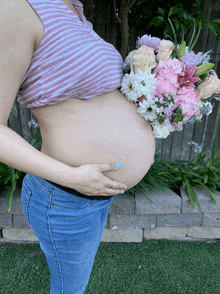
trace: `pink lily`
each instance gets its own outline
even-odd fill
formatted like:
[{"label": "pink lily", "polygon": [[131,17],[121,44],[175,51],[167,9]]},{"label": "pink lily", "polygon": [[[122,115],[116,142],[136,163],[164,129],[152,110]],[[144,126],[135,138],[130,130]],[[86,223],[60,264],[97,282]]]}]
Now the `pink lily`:
[{"label": "pink lily", "polygon": [[193,77],[194,74],[197,68],[194,66],[189,67],[186,71],[185,71],[183,76],[179,78],[181,79],[179,81],[181,88],[182,86],[193,87],[194,89],[195,85],[193,84],[197,82],[201,79],[198,77]]}]

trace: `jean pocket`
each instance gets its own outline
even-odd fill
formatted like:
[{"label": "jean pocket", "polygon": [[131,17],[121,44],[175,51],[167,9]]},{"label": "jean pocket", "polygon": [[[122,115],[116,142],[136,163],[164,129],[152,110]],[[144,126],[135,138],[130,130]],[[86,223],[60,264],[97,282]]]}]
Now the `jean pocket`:
[{"label": "jean pocket", "polygon": [[51,204],[51,205],[58,206],[62,208],[79,209],[84,209],[89,206],[91,200],[89,199],[83,198],[75,195],[69,194],[68,195],[63,193],[55,193],[52,195]]},{"label": "jean pocket", "polygon": [[32,193],[25,183],[23,180],[23,182],[21,192],[21,204],[25,219],[28,223],[29,224],[30,224],[29,220],[28,209],[30,198],[32,194]]}]

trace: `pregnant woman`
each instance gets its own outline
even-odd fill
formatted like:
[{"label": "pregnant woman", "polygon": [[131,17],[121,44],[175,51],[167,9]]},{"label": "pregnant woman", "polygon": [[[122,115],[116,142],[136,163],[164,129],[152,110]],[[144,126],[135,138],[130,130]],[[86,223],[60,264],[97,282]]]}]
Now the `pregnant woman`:
[{"label": "pregnant woman", "polygon": [[[137,106],[127,100],[119,90],[123,72],[123,59],[114,46],[104,40],[96,34],[91,23],[84,16],[82,3],[76,0],[3,0],[0,3],[0,144],[0,161],[26,173],[22,186],[21,201],[25,217],[31,229],[40,241],[40,246],[46,257],[51,276],[50,287],[50,294],[83,294],[88,284],[96,253],[100,244],[106,221],[110,204],[115,194],[120,194],[136,185],[146,174],[153,162],[155,151],[155,141],[150,123],[137,113]],[[37,150],[6,125],[14,102],[15,96],[23,106],[31,109],[39,123],[42,139],[41,151]],[[115,163],[121,163],[121,168],[115,168]]]}]

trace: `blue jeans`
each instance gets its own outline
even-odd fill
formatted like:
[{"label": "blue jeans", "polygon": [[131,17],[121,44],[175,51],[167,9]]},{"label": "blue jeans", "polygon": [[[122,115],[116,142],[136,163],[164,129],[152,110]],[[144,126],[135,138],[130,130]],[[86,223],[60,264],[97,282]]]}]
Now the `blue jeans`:
[{"label": "blue jeans", "polygon": [[107,217],[110,204],[115,196],[107,200],[91,200],[73,195],[60,189],[42,178],[29,174],[24,177],[21,194],[21,203],[25,218],[34,234],[39,238],[41,249],[45,254],[51,276],[50,283],[50,294],[83,294],[88,284],[94,261],[103,233]]}]

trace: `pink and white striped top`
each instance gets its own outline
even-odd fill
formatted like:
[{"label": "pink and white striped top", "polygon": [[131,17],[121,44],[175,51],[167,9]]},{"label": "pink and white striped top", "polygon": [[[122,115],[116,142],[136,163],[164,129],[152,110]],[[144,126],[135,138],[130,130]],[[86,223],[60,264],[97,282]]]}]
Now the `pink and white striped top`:
[{"label": "pink and white striped top", "polygon": [[105,41],[94,32],[92,23],[87,21],[83,12],[83,4],[77,0],[71,0],[74,6],[81,19],[81,21],[74,12],[64,4],[63,0],[27,0],[42,20],[44,27],[44,35],[40,45],[33,53],[30,65],[23,79],[17,94],[17,100],[24,106],[31,109],[50,104],[56,104],[70,97],[82,99],[88,99],[101,94],[112,91],[120,87],[121,81],[123,74],[123,61],[120,54],[113,45]]}]

